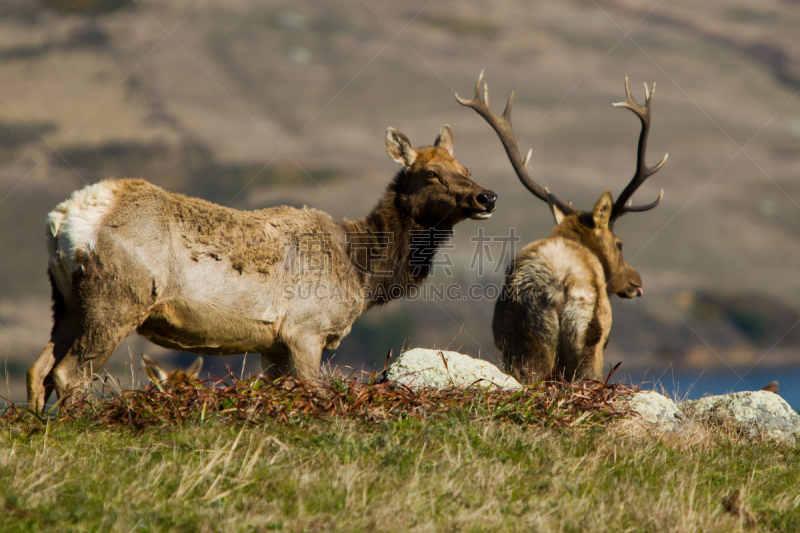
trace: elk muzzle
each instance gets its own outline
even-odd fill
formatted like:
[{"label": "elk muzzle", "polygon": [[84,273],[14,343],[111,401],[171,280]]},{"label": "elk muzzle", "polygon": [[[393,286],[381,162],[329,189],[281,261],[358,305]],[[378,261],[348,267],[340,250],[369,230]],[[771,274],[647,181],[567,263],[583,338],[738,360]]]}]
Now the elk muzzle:
[{"label": "elk muzzle", "polygon": [[643,289],[641,285],[641,281],[639,279],[638,284],[631,281],[627,287],[622,291],[617,292],[617,295],[622,298],[630,299],[643,296]]},{"label": "elk muzzle", "polygon": [[497,195],[492,191],[486,189],[470,198],[468,207],[463,208],[466,215],[470,218],[476,220],[484,220],[490,218],[496,206]]}]

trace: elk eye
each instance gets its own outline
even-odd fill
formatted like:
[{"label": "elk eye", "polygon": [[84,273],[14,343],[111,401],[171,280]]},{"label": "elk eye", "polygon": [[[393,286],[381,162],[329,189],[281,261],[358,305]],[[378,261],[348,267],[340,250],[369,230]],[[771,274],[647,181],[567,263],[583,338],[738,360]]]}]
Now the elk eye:
[{"label": "elk eye", "polygon": [[429,178],[434,179],[438,178],[438,175],[433,171],[427,171],[426,176]]},{"label": "elk eye", "polygon": [[622,251],[623,247],[623,243],[620,241],[619,240],[616,244],[617,249],[620,251]]}]

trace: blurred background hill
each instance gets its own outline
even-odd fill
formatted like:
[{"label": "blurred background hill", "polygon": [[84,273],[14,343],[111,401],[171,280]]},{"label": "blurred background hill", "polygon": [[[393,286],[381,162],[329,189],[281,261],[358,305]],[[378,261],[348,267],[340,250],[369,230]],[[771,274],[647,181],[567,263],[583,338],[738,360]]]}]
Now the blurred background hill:
[{"label": "blurred background hill", "polygon": [[[452,276],[437,268],[430,284],[501,284],[506,261],[495,242],[480,274],[473,262],[479,228],[488,236],[507,236],[512,226],[523,244],[547,235],[553,225],[549,210],[519,185],[492,130],[472,111],[457,105],[452,94],[471,95],[478,73],[485,68],[493,108],[499,114],[511,89],[516,90],[514,124],[523,153],[532,147],[531,173],[561,196],[587,210],[606,188],[618,194],[633,174],[639,125],[633,114],[609,105],[624,98],[623,77],[628,73],[636,99],[643,101],[642,82],[657,83],[648,153],[651,165],[669,151],[667,166],[638,191],[635,202],[649,202],[664,188],[664,202],[652,212],[624,217],[617,226],[629,262],[643,274],[645,297],[634,301],[613,300],[614,325],[605,363],[621,361],[629,379],[695,379],[706,372],[732,380],[736,388],[761,387],[761,375],[800,381],[800,101],[800,4],[796,1],[637,1],[497,2],[424,0],[343,2],[219,0],[7,0],[0,5],[0,343],[7,385],[2,395],[23,399],[24,372],[47,342],[51,323],[44,232],[45,215],[74,190],[104,178],[142,177],[164,187],[245,210],[284,204],[319,207],[338,219],[362,217],[374,204],[397,169],[383,148],[385,127],[396,126],[417,145],[430,144],[443,123],[451,123],[457,136],[455,154],[481,184],[499,193],[498,210],[488,222],[465,221],[455,229]],[[446,347],[496,361],[490,326],[494,300],[438,298],[433,301],[398,302],[364,315],[331,358],[332,365],[381,369],[388,349],[399,350],[407,336],[412,346]],[[106,367],[113,375],[142,352],[175,364],[193,360],[131,337]],[[224,367],[218,357],[206,366],[217,373]],[[258,370],[258,356],[250,356],[246,368]],[[237,372],[244,362],[229,358]]]}]

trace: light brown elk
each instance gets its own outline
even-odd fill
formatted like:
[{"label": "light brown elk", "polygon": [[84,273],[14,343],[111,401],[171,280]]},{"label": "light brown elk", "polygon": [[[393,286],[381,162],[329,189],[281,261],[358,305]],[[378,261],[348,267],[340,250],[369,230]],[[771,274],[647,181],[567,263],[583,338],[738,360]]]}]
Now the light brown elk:
[{"label": "light brown elk", "polygon": [[279,207],[254,211],[240,211],[166,191],[143,180],[103,181],[76,192],[48,215],[47,234],[54,318],[50,341],[27,374],[28,406],[41,411],[53,389],[67,406],[75,392],[85,390],[92,375],[101,369],[120,342],[134,330],[161,347],[206,355],[261,353],[263,371],[270,375],[292,374],[302,379],[317,377],[322,351],[336,348],[356,318],[374,306],[404,296],[408,288],[426,279],[440,239],[431,235],[434,230],[448,231],[462,219],[488,219],[495,208],[496,194],[472,182],[469,170],[452,157],[454,137],[450,126],[443,126],[433,146],[414,149],[402,133],[389,127],[385,145],[390,156],[402,166],[376,206],[365,218],[339,223],[318,209]]},{"label": "light brown elk", "polygon": [[481,92],[482,72],[472,100],[457,98],[460,103],[477,111],[492,127],[500,138],[515,171],[522,183],[538,198],[547,202],[553,213],[557,225],[547,238],[528,244],[514,259],[508,270],[503,290],[495,306],[492,328],[496,347],[501,351],[505,365],[525,379],[542,379],[554,374],[569,379],[600,379],[603,366],[603,352],[608,341],[612,320],[608,295],[615,294],[623,298],[643,296],[641,276],[622,258],[622,241],[612,232],[615,221],[625,213],[646,211],[660,204],[663,192],[656,201],[644,206],[626,205],[639,186],[665,163],[667,155],[654,168],[645,165],[646,144],[649,130],[652,93],[646,89],[646,102],[644,106],[637,104],[630,94],[627,75],[625,81],[627,101],[613,105],[628,108],[636,114],[642,125],[639,140],[637,170],[632,180],[614,203],[610,191],[603,193],[591,212],[580,211],[534,182],[525,171],[531,152],[525,160],[521,159],[511,122],[513,91],[502,116],[493,115],[487,104],[486,91]]},{"label": "light brown elk", "polygon": [[198,357],[188,369],[182,369],[164,370],[155,360],[143,354],[142,358],[145,364],[146,373],[149,379],[155,383],[165,383],[169,385],[189,384],[199,382],[199,374],[202,368],[203,362],[203,357]]}]

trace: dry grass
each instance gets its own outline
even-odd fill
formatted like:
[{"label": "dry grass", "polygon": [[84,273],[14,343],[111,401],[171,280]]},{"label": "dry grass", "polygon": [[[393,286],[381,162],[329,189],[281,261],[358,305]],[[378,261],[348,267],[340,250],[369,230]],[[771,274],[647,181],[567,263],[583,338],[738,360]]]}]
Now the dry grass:
[{"label": "dry grass", "polygon": [[[744,531],[749,525],[763,531],[787,531],[800,529],[800,450],[772,444],[745,445],[721,436],[687,444],[681,440],[631,438],[607,428],[619,414],[608,401],[625,390],[600,384],[576,386],[542,382],[516,394],[474,391],[413,391],[388,384],[333,381],[313,384],[284,379],[269,383],[230,379],[226,382],[163,391],[153,388],[87,399],[72,412],[39,417],[9,405],[3,412],[0,424],[0,530],[217,531]],[[735,491],[743,513],[732,514],[722,501]]]},{"label": "dry grass", "polygon": [[241,381],[230,371],[226,378],[193,384],[183,383],[167,388],[151,384],[143,390],[122,390],[118,382],[96,378],[95,382],[103,392],[99,399],[90,395],[82,397],[72,409],[58,414],[53,411],[42,416],[10,403],[0,414],[0,426],[21,426],[50,423],[77,423],[95,427],[131,427],[140,432],[148,427],[211,420],[223,422],[236,421],[258,424],[270,420],[285,422],[302,417],[321,419],[344,418],[367,422],[386,421],[409,417],[422,419],[453,414],[475,418],[510,421],[518,424],[565,428],[605,424],[621,414],[613,404],[615,397],[638,389],[621,384],[609,384],[605,381],[574,384],[552,381],[540,381],[519,391],[471,389],[424,389],[415,391],[399,384],[378,381],[374,373],[366,384],[355,379],[305,382],[289,377],[271,380],[260,375]]}]

